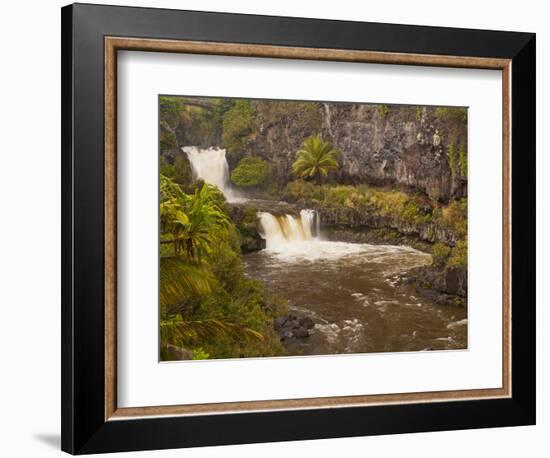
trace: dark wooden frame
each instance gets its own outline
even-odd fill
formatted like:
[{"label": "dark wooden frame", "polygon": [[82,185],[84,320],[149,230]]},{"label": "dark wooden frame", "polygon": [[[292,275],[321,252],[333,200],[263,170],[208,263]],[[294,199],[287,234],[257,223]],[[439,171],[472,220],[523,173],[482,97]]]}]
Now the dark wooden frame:
[{"label": "dark wooden frame", "polygon": [[[301,439],[535,424],[535,34],[228,14],[77,4],[62,8],[62,394],[62,448],[71,454]],[[503,274],[504,332],[504,384],[500,392],[441,395],[412,393],[399,398],[355,399],[344,401],[326,397],[309,404],[299,400],[253,407],[245,402],[229,407],[206,408],[198,406],[146,407],[132,411],[116,408],[116,331],[116,256],[115,252],[116,230],[116,129],[115,114],[116,49],[238,55],[487,68],[498,68],[503,71],[504,257]]]}]

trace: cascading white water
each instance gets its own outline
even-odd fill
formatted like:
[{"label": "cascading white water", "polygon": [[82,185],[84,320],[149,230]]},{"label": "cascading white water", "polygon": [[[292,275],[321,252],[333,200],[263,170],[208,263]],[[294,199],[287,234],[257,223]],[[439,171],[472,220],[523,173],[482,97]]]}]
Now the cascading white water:
[{"label": "cascading white water", "polygon": [[226,157],[226,150],[219,148],[201,148],[194,146],[186,146],[181,149],[187,154],[195,178],[202,179],[207,183],[216,186],[224,195],[229,202],[241,201],[245,200],[237,194],[231,187],[229,181],[229,169]]},{"label": "cascading white water", "polygon": [[315,240],[319,235],[318,231],[314,231],[315,222],[318,218],[316,212],[313,210],[306,209],[301,211],[299,218],[288,214],[284,216],[275,216],[267,212],[262,212],[258,213],[262,233],[262,237],[266,240],[266,246],[270,248],[291,242],[301,242]]},{"label": "cascading white water", "polygon": [[324,102],[323,107],[324,105],[325,115],[325,123],[330,136],[332,137],[333,136],[331,118],[330,104]]},{"label": "cascading white water", "polygon": [[313,238],[313,227],[316,222],[316,231],[315,233],[318,238],[320,235],[320,219],[315,211],[310,209],[304,209],[300,211],[300,217],[305,236],[308,240]]},{"label": "cascading white water", "polygon": [[277,260],[291,263],[300,262],[333,261],[344,258],[349,258],[351,262],[363,262],[363,258],[358,256],[368,256],[371,263],[383,262],[387,256],[395,258],[402,256],[406,257],[414,253],[420,265],[426,263],[426,259],[431,259],[430,255],[420,253],[410,247],[375,245],[322,240],[320,230],[320,220],[319,215],[315,210],[309,209],[300,210],[300,216],[294,216],[287,214],[283,216],[276,216],[268,212],[259,212],[258,216],[260,224],[260,234],[266,241],[266,251]]}]

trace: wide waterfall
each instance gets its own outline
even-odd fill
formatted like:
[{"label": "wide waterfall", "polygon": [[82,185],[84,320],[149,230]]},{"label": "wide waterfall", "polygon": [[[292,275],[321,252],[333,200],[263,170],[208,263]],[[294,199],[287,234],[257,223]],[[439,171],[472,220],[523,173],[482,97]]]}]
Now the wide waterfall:
[{"label": "wide waterfall", "polygon": [[288,214],[283,216],[275,216],[267,212],[262,212],[258,213],[262,233],[262,237],[266,240],[266,244],[268,248],[287,242],[296,242],[313,240],[320,236],[318,226],[316,222],[318,219],[318,214],[313,210],[305,209],[300,211],[300,216],[296,217]]},{"label": "wide waterfall", "polygon": [[186,146],[181,149],[187,154],[195,178],[202,179],[207,183],[216,186],[224,195],[228,202],[233,202],[244,200],[231,187],[229,180],[229,169],[226,157],[226,150],[219,148],[201,148],[194,146]]}]

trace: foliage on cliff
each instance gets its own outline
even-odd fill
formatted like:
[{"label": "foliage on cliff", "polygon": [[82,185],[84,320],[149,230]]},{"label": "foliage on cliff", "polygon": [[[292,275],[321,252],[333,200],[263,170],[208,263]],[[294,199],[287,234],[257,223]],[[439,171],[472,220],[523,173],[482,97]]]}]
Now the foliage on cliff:
[{"label": "foliage on cliff", "polygon": [[281,354],[282,348],[271,327],[271,319],[284,311],[285,304],[276,298],[270,297],[259,283],[245,276],[235,227],[228,216],[223,198],[216,189],[203,183],[191,194],[184,193],[179,185],[161,174],[160,205],[161,227],[160,293],[161,315],[161,357],[170,360],[169,345],[201,350],[196,353],[214,358],[253,356],[269,356]]},{"label": "foliage on cliff", "polygon": [[322,177],[327,177],[330,172],[338,169],[337,150],[333,148],[331,144],[323,140],[320,134],[306,138],[301,147],[296,153],[296,159],[292,166],[292,171],[298,176],[307,179],[313,179],[320,185]]},{"label": "foliage on cliff", "polygon": [[436,264],[456,267],[467,265],[467,198],[455,200],[446,205],[435,202],[420,194],[410,194],[406,192],[392,189],[375,188],[365,185],[341,185],[327,184],[322,186],[322,193],[313,183],[302,180],[296,180],[288,184],[286,188],[286,199],[297,202],[320,209],[349,210],[357,213],[389,218],[399,224],[403,224],[423,226],[429,225],[451,231],[457,241],[453,246],[441,242],[435,243],[432,250]]},{"label": "foliage on cliff", "polygon": [[237,186],[245,188],[257,188],[265,186],[268,182],[271,176],[272,170],[270,164],[266,161],[257,157],[245,157],[240,161],[236,167],[231,173],[231,182]]},{"label": "foliage on cliff", "polygon": [[[292,166],[294,155],[306,138],[319,133],[340,152],[338,178],[341,183],[368,183],[380,186],[397,186],[404,185],[426,194],[434,201],[448,202],[467,195],[467,124],[468,110],[461,107],[430,107],[375,104],[307,102],[298,101],[162,96],[160,100],[160,137],[161,155],[173,166],[180,147],[192,145],[204,147],[218,146],[226,148],[230,169],[234,169],[242,158],[251,156],[260,157],[271,165],[273,182],[277,188],[282,188],[293,179]],[[181,182],[189,181],[189,175],[181,174]]]},{"label": "foliage on cliff", "polygon": [[249,100],[237,100],[232,108],[225,113],[222,123],[223,127],[222,139],[223,145],[227,150],[229,154],[233,154],[242,151],[251,140],[254,133],[255,119],[255,113]]}]

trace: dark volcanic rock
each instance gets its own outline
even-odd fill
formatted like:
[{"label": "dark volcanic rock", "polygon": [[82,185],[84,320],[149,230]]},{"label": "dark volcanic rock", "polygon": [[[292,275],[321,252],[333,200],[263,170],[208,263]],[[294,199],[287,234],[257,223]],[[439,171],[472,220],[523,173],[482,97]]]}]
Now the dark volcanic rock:
[{"label": "dark volcanic rock", "polygon": [[229,208],[229,215],[236,226],[238,230],[240,246],[242,253],[247,253],[264,249],[266,245],[265,241],[261,236],[259,230],[259,221],[256,214],[257,212],[255,208],[235,205],[231,205]]},{"label": "dark volcanic rock", "polygon": [[362,229],[387,229],[394,230],[404,236],[411,236],[425,242],[433,243],[438,241],[446,244],[450,246],[455,246],[457,239],[456,234],[450,230],[430,223],[414,224],[395,218],[373,214],[363,210],[359,211],[352,208],[341,207],[336,209],[328,208],[318,208],[320,214],[322,229],[331,228],[336,229],[341,228]]},{"label": "dark volcanic rock", "polygon": [[294,335],[299,338],[304,338],[309,336],[309,333],[307,329],[303,327],[299,327],[294,330]]},{"label": "dark volcanic rock", "polygon": [[284,326],[288,319],[288,317],[286,316],[281,316],[283,317],[278,317],[274,319],[274,323],[273,323],[275,331],[280,329]]},{"label": "dark volcanic rock", "polygon": [[312,329],[314,327],[314,323],[310,318],[304,317],[300,318],[295,315],[290,314],[290,315],[281,316],[274,319],[273,324],[274,329],[278,334],[281,341],[286,341],[290,340],[307,338],[310,334],[308,329]]},{"label": "dark volcanic rock", "polygon": [[193,352],[190,350],[183,347],[176,346],[172,344],[168,344],[164,347],[170,360],[189,360],[193,359]]},{"label": "dark volcanic rock", "polygon": [[304,317],[299,320],[300,327],[301,326],[307,329],[312,329],[314,326],[314,321],[307,317]]},{"label": "dark volcanic rock", "polygon": [[305,138],[318,131],[341,152],[338,176],[339,182],[360,183],[369,183],[377,185],[400,185],[418,190],[437,199],[447,200],[467,196],[467,181],[457,173],[451,173],[447,152],[451,143],[457,156],[460,145],[467,149],[467,128],[465,122],[456,117],[439,115],[436,107],[393,106],[388,105],[385,110],[380,111],[380,105],[324,103],[316,104],[320,118],[319,125],[303,125],[285,116],[265,126],[248,145],[242,155],[256,155],[268,160],[273,164],[275,177],[280,184],[286,182],[291,175],[291,165],[295,158],[295,154]]},{"label": "dark volcanic rock", "polygon": [[447,303],[464,304],[467,297],[467,271],[466,267],[440,267],[436,265],[429,265],[416,268],[408,271],[402,280],[415,285],[419,293],[432,299],[440,303]]}]

